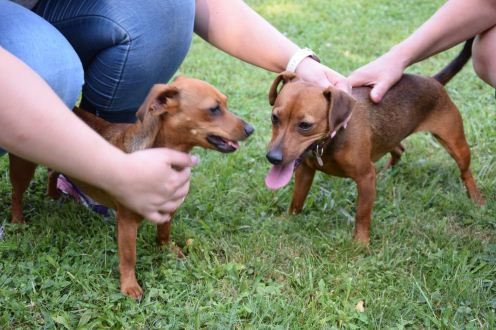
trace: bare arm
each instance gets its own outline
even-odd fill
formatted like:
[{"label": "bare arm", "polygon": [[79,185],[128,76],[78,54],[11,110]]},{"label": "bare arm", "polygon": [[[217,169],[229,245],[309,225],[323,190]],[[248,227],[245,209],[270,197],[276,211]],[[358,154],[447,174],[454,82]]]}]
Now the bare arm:
[{"label": "bare arm", "polygon": [[[195,32],[208,42],[227,53],[244,61],[273,72],[283,72],[290,59],[300,48],[276,29],[241,0],[196,0]],[[297,67],[296,73],[300,78],[323,86],[334,85],[349,92],[351,88],[345,78],[338,73],[308,58]]]},{"label": "bare arm", "polygon": [[488,29],[496,24],[496,0],[450,0],[445,3],[437,12],[409,37],[398,45],[394,47],[392,51],[397,52],[407,66],[422,60],[443,51]]},{"label": "bare arm", "polygon": [[195,32],[208,42],[229,54],[249,63],[277,73],[283,71],[291,56],[300,48],[280,33],[271,25],[241,0],[197,0],[196,6]]},{"label": "bare arm", "polygon": [[374,86],[371,92],[372,101],[379,102],[390,87],[394,85],[401,77],[405,68],[412,64],[434,55],[451,47],[496,25],[496,0],[449,0],[437,12],[409,37],[394,47],[387,53],[370,63],[354,71],[348,78],[353,86]]},{"label": "bare arm", "polygon": [[[0,146],[12,153],[34,162],[43,164],[111,192],[122,202],[142,215],[155,222],[167,220],[165,214],[178,207],[188,190],[189,168],[193,163],[189,156],[171,151],[157,150],[145,151],[133,154],[125,154],[108,143],[73,114],[42,79],[26,65],[0,46]],[[188,169],[181,172],[175,172],[170,168],[173,163]]]}]

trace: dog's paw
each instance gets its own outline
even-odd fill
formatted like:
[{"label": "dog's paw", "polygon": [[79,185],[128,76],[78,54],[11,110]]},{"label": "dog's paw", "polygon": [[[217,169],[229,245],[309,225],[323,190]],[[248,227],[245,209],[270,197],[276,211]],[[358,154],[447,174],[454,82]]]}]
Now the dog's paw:
[{"label": "dog's paw", "polygon": [[143,295],[143,290],[137,282],[133,282],[135,283],[130,283],[122,284],[121,287],[121,292],[125,295],[133,298],[137,300],[141,299]]},{"label": "dog's paw", "polygon": [[367,246],[370,244],[370,237],[368,233],[357,231],[354,235],[354,239],[356,242],[364,245]]},{"label": "dog's paw", "polygon": [[23,215],[22,214],[20,215],[13,215],[11,219],[11,223],[13,224],[17,224],[24,225],[26,224],[26,222]]},{"label": "dog's paw", "polygon": [[292,204],[289,209],[289,212],[287,212],[291,215],[297,215],[301,213],[303,208],[303,206],[301,205],[294,205]]},{"label": "dog's paw", "polygon": [[477,197],[473,199],[473,202],[479,206],[484,206],[486,203],[485,199],[480,195],[478,196]]},{"label": "dog's paw", "polygon": [[185,255],[181,247],[180,247],[173,242],[168,241],[170,240],[164,241],[162,241],[158,240],[158,245],[159,243],[160,248],[165,250],[168,249],[170,253],[174,254],[178,258],[180,259],[185,258]]},{"label": "dog's paw", "polygon": [[181,247],[177,246],[176,244],[172,244],[170,247],[170,252],[176,255],[177,257],[177,258],[181,259],[185,258],[185,255]]}]

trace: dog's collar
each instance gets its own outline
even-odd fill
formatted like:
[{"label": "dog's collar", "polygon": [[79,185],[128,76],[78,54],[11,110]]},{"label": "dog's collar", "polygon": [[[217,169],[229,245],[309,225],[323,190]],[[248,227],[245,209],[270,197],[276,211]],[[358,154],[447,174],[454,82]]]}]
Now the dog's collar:
[{"label": "dog's collar", "polygon": [[346,129],[349,121],[353,113],[352,111],[349,116],[340,124],[332,131],[331,131],[323,138],[313,143],[313,146],[310,148],[316,159],[320,167],[324,166],[322,158],[324,151],[328,146],[341,128]]}]

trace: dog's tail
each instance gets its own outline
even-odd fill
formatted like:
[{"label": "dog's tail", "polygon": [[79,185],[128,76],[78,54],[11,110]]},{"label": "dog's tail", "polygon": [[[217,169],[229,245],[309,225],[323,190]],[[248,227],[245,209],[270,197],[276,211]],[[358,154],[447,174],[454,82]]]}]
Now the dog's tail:
[{"label": "dog's tail", "polygon": [[473,38],[467,40],[462,50],[455,59],[454,59],[443,69],[439,72],[432,77],[444,85],[447,83],[461,70],[471,57],[472,49],[472,45],[475,37],[471,37]]}]

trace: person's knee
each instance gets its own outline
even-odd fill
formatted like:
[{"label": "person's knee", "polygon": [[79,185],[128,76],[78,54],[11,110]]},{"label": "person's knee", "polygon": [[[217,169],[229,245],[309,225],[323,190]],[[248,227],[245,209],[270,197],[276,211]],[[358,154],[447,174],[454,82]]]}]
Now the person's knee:
[{"label": "person's knee", "polygon": [[184,59],[189,49],[191,43],[194,25],[195,5],[195,0],[174,1],[154,0],[145,2],[129,0],[125,6],[118,4],[119,8],[113,16],[118,19],[117,23],[127,31],[131,44],[128,55],[128,61],[130,65],[138,65],[142,74],[151,77],[150,83],[154,83],[170,79]]},{"label": "person's knee", "polygon": [[81,94],[82,87],[84,82],[84,73],[82,64],[77,55],[72,49],[68,47],[58,55],[57,68],[53,68],[46,70],[39,70],[40,74],[67,106],[72,109],[76,104],[77,101]]},{"label": "person's knee", "polygon": [[496,27],[493,28],[476,37],[473,47],[473,64],[474,70],[479,77],[487,83],[496,88],[496,56],[495,58],[496,50]]},{"label": "person's knee", "polygon": [[[87,15],[105,15],[105,22],[111,22],[119,33],[120,39],[111,38],[113,32],[107,29],[109,36],[102,36],[100,40],[106,40],[106,51],[99,54],[88,67],[86,74],[86,83],[83,93],[83,105],[110,121],[134,121],[134,113],[145,97],[153,84],[167,82],[175,73],[186,56],[191,42],[194,24],[195,6],[195,0],[173,1],[155,0],[145,1],[123,0],[119,2],[100,2],[93,0],[95,4]],[[107,79],[109,83],[103,84]]]},{"label": "person's knee", "polygon": [[486,54],[480,50],[474,50],[473,53],[473,67],[476,74],[483,80],[488,83],[490,83],[490,78],[489,80],[490,72],[490,64],[491,60],[487,54]]},{"label": "person's knee", "polygon": [[84,78],[82,65],[77,55],[67,40],[52,26],[46,21],[32,12],[18,5],[8,2],[0,2],[0,45],[5,49],[21,60],[45,80],[69,108],[74,106],[80,94]]}]

